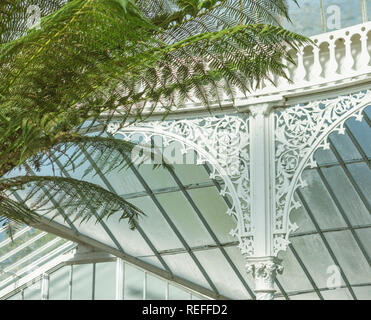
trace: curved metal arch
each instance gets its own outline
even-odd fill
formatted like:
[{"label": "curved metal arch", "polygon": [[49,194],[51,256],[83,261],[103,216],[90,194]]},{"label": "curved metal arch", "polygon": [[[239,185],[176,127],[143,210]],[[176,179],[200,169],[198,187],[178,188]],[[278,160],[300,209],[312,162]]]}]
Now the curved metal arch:
[{"label": "curved metal arch", "polygon": [[[229,195],[232,200],[232,206],[225,212],[230,216],[234,216],[237,221],[237,227],[229,233],[239,239],[239,247],[243,253],[250,254],[253,249],[253,241],[249,199],[250,195],[249,172],[249,120],[237,115],[227,115],[220,117],[211,117],[170,121],[159,121],[147,122],[121,128],[119,123],[111,123],[107,130],[113,134],[120,134],[124,139],[129,140],[136,134],[142,135],[148,143],[153,136],[163,137],[165,146],[175,141],[181,144],[183,154],[190,150],[195,151],[198,164],[208,162],[212,168],[210,179],[220,177],[224,182],[224,187],[220,192],[222,196]],[[235,166],[239,162],[238,168]]]},{"label": "curved metal arch", "polygon": [[[281,110],[279,115],[276,115],[276,126],[285,123],[276,133],[276,145],[281,151],[276,152],[276,185],[277,183],[277,177],[284,177],[285,183],[281,183],[282,189],[278,193],[276,187],[276,213],[282,214],[283,229],[285,236],[285,245],[276,248],[276,254],[281,250],[285,250],[289,243],[288,238],[290,233],[298,228],[298,225],[290,223],[290,214],[293,209],[300,207],[300,203],[294,199],[294,193],[298,188],[307,186],[307,183],[303,180],[302,175],[305,169],[309,167],[316,167],[317,163],[314,159],[314,153],[321,148],[325,150],[329,148],[328,138],[331,133],[336,132],[340,134],[345,134],[345,130],[344,126],[346,121],[351,118],[355,118],[359,121],[362,121],[362,113],[365,108],[371,104],[371,90],[349,95],[323,101],[310,103],[305,106],[295,106]],[[282,156],[291,152],[290,157],[285,159],[287,161],[291,160],[295,163],[294,168],[284,168],[282,161]],[[300,116],[300,112],[304,112],[306,119],[295,123],[294,119],[299,120]],[[281,117],[291,118],[290,121],[279,122]],[[284,194],[284,207],[278,198]],[[291,144],[287,139],[287,131],[291,136]],[[293,140],[299,141],[299,143],[292,145]],[[286,132],[286,136],[281,135],[284,130]],[[290,151],[289,146],[294,147]]]}]

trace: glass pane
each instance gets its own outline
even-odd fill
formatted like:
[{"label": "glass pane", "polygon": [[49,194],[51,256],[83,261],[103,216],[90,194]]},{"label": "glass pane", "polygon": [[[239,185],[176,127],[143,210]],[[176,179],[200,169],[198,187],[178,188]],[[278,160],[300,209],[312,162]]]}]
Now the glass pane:
[{"label": "glass pane", "polygon": [[65,266],[56,271],[51,274],[50,273],[49,284],[49,299],[52,300],[68,300],[69,298],[69,288],[70,274],[71,266]]},{"label": "glass pane", "polygon": [[178,164],[180,165],[174,165],[174,168],[175,172],[183,184],[184,185],[197,184],[199,183],[212,182],[209,177],[206,170],[203,165],[190,164],[186,165]]},{"label": "glass pane", "polygon": [[353,298],[350,293],[348,289],[344,288],[335,288],[337,289],[329,290],[325,290],[321,292],[325,300],[353,300]]},{"label": "glass pane", "polygon": [[[332,259],[318,234],[313,234],[315,235],[310,235],[291,238],[292,243],[294,247],[313,279],[316,284],[318,288],[326,288],[329,275],[327,271],[330,266],[335,265]],[[345,284],[342,281],[341,285]]]},{"label": "glass pane", "polygon": [[92,296],[93,264],[84,264],[80,265],[73,265],[72,291],[72,300],[91,300]]},{"label": "glass pane", "polygon": [[314,292],[310,293],[306,293],[300,294],[290,295],[290,299],[293,300],[319,300],[319,299],[318,295]]},{"label": "glass pane", "polygon": [[362,286],[358,287],[353,287],[353,289],[356,295],[359,300],[370,300],[371,292],[371,286]]},{"label": "glass pane", "polygon": [[[371,223],[370,214],[362,202],[355,189],[343,171],[340,167],[328,168],[322,170],[335,195],[352,225],[356,225]],[[364,186],[371,185],[367,181],[371,176],[368,169],[365,164],[360,164],[360,165],[349,167],[355,169],[350,173],[357,172],[353,176],[358,185],[358,179]]]},{"label": "glass pane", "polygon": [[41,300],[41,281],[37,281],[36,283],[30,285],[26,288],[24,290],[24,300]]},{"label": "glass pane", "polygon": [[[227,253],[231,258],[231,259],[238,270],[251,290],[253,291],[255,284],[251,273],[247,273],[246,270],[246,261],[242,254],[241,253],[240,249],[236,246],[232,246],[228,247],[224,247]],[[247,299],[251,299],[250,294]]]},{"label": "glass pane", "polygon": [[125,264],[125,268],[124,289],[124,300],[142,300],[143,298],[143,290],[144,276],[144,272],[127,264]]},{"label": "glass pane", "polygon": [[147,273],[146,278],[146,288],[147,290],[146,295],[146,299],[149,300],[163,300],[165,299],[166,287],[166,283],[165,281],[153,276]]},{"label": "glass pane", "polygon": [[[165,250],[177,248],[182,247],[181,243],[176,236],[166,221],[157,207],[152,200],[148,197],[140,197],[142,198],[132,199],[131,202],[142,210],[147,215],[142,217],[139,221],[142,228],[144,232],[149,238],[158,251]],[[128,237],[131,237],[131,233],[129,230]],[[153,254],[152,252],[149,254]]]},{"label": "glass pane", "polygon": [[[313,224],[304,207],[302,205],[301,207],[294,209],[290,212],[290,220],[292,223],[296,223],[298,227],[299,228],[290,235],[293,235],[308,232],[312,232],[316,230]],[[298,201],[299,201],[298,197],[295,193],[294,198]],[[303,191],[302,188],[301,191]]]},{"label": "glass pane", "polygon": [[234,271],[220,251],[219,249],[215,249],[211,250],[207,250],[199,251],[195,252],[195,254],[204,268],[206,272],[218,290],[218,292],[228,298],[235,299],[249,299],[250,296],[247,290],[246,290]]},{"label": "glass pane", "polygon": [[352,133],[355,138],[362,148],[365,153],[368,157],[371,157],[371,146],[370,141],[371,133],[371,129],[367,123],[364,119],[360,122],[353,118],[351,118],[346,122]]},{"label": "glass pane", "polygon": [[170,285],[169,286],[169,300],[190,300],[191,298],[191,297],[190,293],[183,290],[176,286]]},{"label": "glass pane", "polygon": [[155,169],[154,170],[153,165],[148,164],[144,164],[139,167],[138,170],[142,177],[152,190],[177,187],[176,183],[167,170],[160,167]]},{"label": "glass pane", "polygon": [[303,173],[304,180],[308,183],[307,187],[301,189],[304,198],[315,218],[321,229],[340,227],[346,226],[344,221],[331,198],[330,194],[329,194],[321,180],[320,176],[318,174],[315,170],[308,170]]},{"label": "glass pane", "polygon": [[325,235],[344,272],[348,279],[351,284],[367,283],[371,278],[371,271],[369,266],[367,262],[354,239],[350,231],[341,231],[337,232],[333,232],[327,233]]},{"label": "glass pane", "polygon": [[302,268],[290,249],[287,249],[287,251],[281,251],[278,256],[282,261],[282,265],[284,268],[284,272],[278,275],[277,277],[279,281],[288,294],[293,291],[308,290],[313,290],[313,288]]},{"label": "glass pane", "polygon": [[22,300],[22,294],[23,293],[19,292],[14,295],[8,298],[7,300]]},{"label": "glass pane", "polygon": [[191,206],[181,192],[175,192],[171,193],[158,195],[158,199],[174,223],[177,228],[181,233],[187,242],[191,247],[212,244],[214,244],[205,227],[204,227]]},{"label": "glass pane", "polygon": [[210,288],[207,282],[197,266],[188,253],[177,253],[179,254],[165,255],[163,257],[170,269],[175,275],[195,283],[208,289]]},{"label": "glass pane", "polygon": [[95,300],[115,300],[116,278],[116,262],[104,262],[96,264],[95,283]]},{"label": "glass pane", "polygon": [[216,187],[209,187],[207,188],[189,190],[188,192],[199,209],[215,234],[221,243],[230,242],[236,241],[236,239],[229,234],[231,230],[236,227],[236,220],[232,217],[227,215],[226,213],[228,209],[227,205],[225,201],[220,195]]},{"label": "glass pane", "polygon": [[314,154],[314,158],[317,163],[319,166],[324,165],[333,164],[338,162],[335,156],[331,150],[329,149],[325,150],[321,148],[321,149],[316,150]]},{"label": "glass pane", "polygon": [[[122,214],[119,212],[113,215],[107,220],[105,220],[106,225],[120,244],[126,253],[135,256],[142,256],[153,255],[153,252],[147,244],[141,235],[138,230],[131,230],[128,223],[127,219],[119,220]],[[145,207],[145,202],[140,198],[129,200],[135,205],[139,204],[138,207],[143,210],[146,216],[139,216],[139,223],[145,222],[151,214],[152,211]]]},{"label": "glass pane", "polygon": [[360,154],[357,150],[355,146],[349,137],[347,133],[343,134],[340,134],[334,133],[330,135],[330,140],[333,144],[335,148],[340,155],[341,159],[344,161],[349,161],[362,159]]},{"label": "glass pane", "polygon": [[366,228],[368,229],[362,229],[356,230],[356,232],[368,255],[371,256],[371,246],[369,245],[371,237],[371,228]]}]

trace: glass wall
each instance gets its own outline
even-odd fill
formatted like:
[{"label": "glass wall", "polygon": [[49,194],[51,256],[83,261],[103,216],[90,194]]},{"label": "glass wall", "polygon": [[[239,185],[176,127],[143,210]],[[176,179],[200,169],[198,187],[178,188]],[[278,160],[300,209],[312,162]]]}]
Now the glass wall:
[{"label": "glass wall", "polygon": [[[44,297],[48,297],[49,300],[116,300],[116,290],[119,290],[120,285],[116,278],[119,271],[123,272],[123,300],[196,300],[205,298],[185,288],[160,278],[148,272],[126,263],[124,263],[122,269],[117,269],[118,265],[116,261],[103,262],[84,264],[62,265],[54,271],[49,273],[48,289],[44,293]],[[9,300],[40,300],[42,295],[41,285],[41,281],[37,280],[25,287],[13,293]]]}]

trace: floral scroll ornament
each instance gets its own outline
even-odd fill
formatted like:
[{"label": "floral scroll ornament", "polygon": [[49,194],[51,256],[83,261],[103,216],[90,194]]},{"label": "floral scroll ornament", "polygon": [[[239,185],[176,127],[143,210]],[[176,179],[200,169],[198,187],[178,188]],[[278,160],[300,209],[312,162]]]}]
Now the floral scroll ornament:
[{"label": "floral scroll ornament", "polygon": [[302,174],[305,168],[313,168],[317,166],[314,156],[315,151],[319,149],[329,149],[328,135],[333,132],[345,134],[345,121],[353,117],[358,121],[362,121],[362,112],[371,102],[371,90],[361,92],[335,98],[282,108],[275,111],[275,207],[273,238],[275,256],[281,250],[285,250],[289,243],[288,239],[290,232],[295,231],[299,226],[290,222],[289,217],[290,211],[302,205],[294,197],[295,190],[302,187],[306,187],[307,183],[302,178]]},{"label": "floral scroll ornament", "polygon": [[220,192],[221,196],[232,199],[231,207],[227,209],[227,214],[234,217],[238,225],[229,233],[239,239],[239,247],[242,253],[249,256],[253,254],[253,238],[251,222],[250,202],[249,149],[249,119],[245,116],[235,115],[220,116],[169,121],[158,121],[138,123],[125,128],[120,128],[120,123],[116,122],[109,124],[108,131],[112,134],[120,134],[125,140],[131,140],[135,136],[141,135],[146,143],[156,136],[162,137],[164,147],[168,146],[175,142],[179,145],[183,155],[190,150],[195,151],[197,164],[210,163],[211,169],[210,178],[223,181],[222,188]]}]

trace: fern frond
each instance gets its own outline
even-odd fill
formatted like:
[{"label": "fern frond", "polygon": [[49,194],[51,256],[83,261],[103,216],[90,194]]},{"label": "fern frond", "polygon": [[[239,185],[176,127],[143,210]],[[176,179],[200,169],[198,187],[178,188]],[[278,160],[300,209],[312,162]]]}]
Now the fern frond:
[{"label": "fern frond", "polygon": [[[31,213],[44,214],[53,214],[52,218],[60,214],[50,201],[51,197],[65,213],[68,218],[73,222],[79,219],[81,223],[89,220],[94,216],[93,212],[98,212],[97,221],[108,218],[112,215],[118,212],[121,214],[120,219],[127,219],[131,229],[135,229],[139,215],[144,214],[140,209],[125,200],[121,197],[95,184],[81,180],[70,178],[51,176],[23,176],[0,180],[0,184],[6,185],[8,191],[22,191],[25,203],[29,209],[19,204],[15,205],[15,202],[4,197],[0,201],[1,208],[10,208],[3,211],[2,215],[17,221],[27,221]],[[44,190],[48,190],[47,194]]]}]

